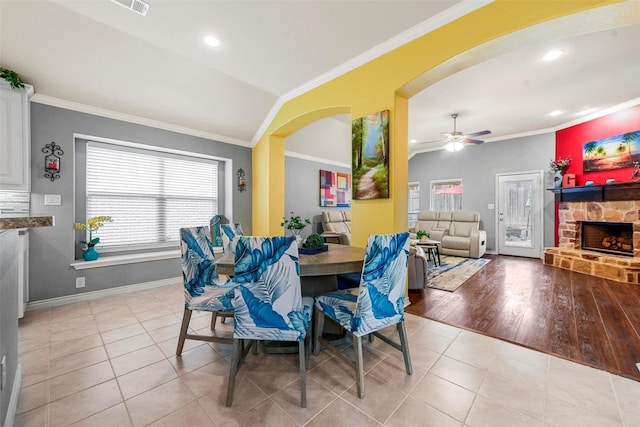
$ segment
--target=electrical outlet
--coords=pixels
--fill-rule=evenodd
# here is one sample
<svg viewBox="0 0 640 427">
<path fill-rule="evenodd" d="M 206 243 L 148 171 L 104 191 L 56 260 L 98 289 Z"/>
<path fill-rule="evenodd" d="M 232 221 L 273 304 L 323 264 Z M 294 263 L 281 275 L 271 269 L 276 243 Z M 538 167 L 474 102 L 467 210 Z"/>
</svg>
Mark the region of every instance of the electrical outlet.
<svg viewBox="0 0 640 427">
<path fill-rule="evenodd" d="M 3 356 L 0 365 L 1 363 L 0 374 L 0 391 L 5 389 L 7 373 L 6 370 L 6 356 Z"/>
<path fill-rule="evenodd" d="M 76 288 L 84 288 L 85 286 L 85 277 L 77 277 L 76 280 Z"/>
</svg>

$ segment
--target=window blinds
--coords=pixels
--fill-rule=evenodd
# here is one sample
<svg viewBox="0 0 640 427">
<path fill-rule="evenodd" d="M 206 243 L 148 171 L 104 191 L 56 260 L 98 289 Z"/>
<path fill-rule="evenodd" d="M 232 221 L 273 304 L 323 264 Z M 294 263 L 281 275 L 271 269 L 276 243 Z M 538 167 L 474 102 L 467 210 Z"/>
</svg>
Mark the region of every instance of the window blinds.
<svg viewBox="0 0 640 427">
<path fill-rule="evenodd" d="M 218 212 L 218 161 L 103 143 L 88 142 L 86 154 L 86 218 L 103 215 L 111 216 L 114 220 L 101 228 L 97 234 L 103 247 L 154 245 L 179 242 L 179 228 L 210 224 L 209 220 Z"/>
</svg>

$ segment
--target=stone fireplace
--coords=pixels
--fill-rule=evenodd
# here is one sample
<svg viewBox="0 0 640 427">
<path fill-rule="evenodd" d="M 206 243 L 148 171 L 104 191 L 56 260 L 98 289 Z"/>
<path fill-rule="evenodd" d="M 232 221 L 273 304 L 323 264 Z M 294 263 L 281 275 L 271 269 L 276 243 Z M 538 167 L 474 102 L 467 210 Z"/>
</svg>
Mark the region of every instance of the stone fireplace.
<svg viewBox="0 0 640 427">
<path fill-rule="evenodd" d="M 558 248 L 546 248 L 544 256 L 545 264 L 612 280 L 630 283 L 640 284 L 640 199 L 630 201 L 580 201 L 559 203 L 559 225 L 558 229 L 559 243 Z"/>
</svg>

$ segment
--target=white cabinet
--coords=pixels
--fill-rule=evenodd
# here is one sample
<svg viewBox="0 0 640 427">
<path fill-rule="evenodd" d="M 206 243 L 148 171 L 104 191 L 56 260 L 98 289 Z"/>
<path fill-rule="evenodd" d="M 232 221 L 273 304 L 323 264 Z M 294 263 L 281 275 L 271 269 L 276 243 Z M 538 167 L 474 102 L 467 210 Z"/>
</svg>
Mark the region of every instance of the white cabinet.
<svg viewBox="0 0 640 427">
<path fill-rule="evenodd" d="M 33 87 L 26 84 L 24 89 L 12 89 L 6 81 L 0 79 L 0 190 L 7 191 L 30 191 L 30 147 L 31 143 L 30 136 L 30 109 L 29 102 L 33 92 Z"/>
</svg>

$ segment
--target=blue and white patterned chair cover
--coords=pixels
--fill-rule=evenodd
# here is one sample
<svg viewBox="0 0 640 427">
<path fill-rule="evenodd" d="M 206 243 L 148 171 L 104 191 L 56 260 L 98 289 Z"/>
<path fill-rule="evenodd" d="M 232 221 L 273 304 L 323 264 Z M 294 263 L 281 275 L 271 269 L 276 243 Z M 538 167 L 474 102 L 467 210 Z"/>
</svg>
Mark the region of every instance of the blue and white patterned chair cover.
<svg viewBox="0 0 640 427">
<path fill-rule="evenodd" d="M 243 358 L 244 340 L 287 341 L 298 342 L 301 384 L 301 406 L 306 408 L 306 368 L 307 346 L 312 310 L 313 298 L 301 296 L 298 255 L 298 247 L 294 236 L 278 237 L 236 237 L 233 243 L 235 247 L 234 290 L 234 346 L 227 398 L 227 406 L 232 405 L 236 373 Z"/>
<path fill-rule="evenodd" d="M 212 329 L 215 329 L 215 316 L 219 313 L 233 313 L 232 301 L 234 296 L 233 288 L 234 284 L 230 279 L 225 280 L 218 277 L 208 227 L 180 228 L 181 244 L 181 260 L 185 297 L 185 310 L 183 316 L 183 321 L 176 354 L 181 354 L 185 339 L 193 339 L 206 340 L 201 336 L 187 334 L 188 327 L 191 316 L 193 310 L 212 312 L 214 316 L 212 320 Z M 233 338 L 229 337 L 206 336 L 207 340 L 217 342 L 221 341 L 231 343 Z"/>
<path fill-rule="evenodd" d="M 238 236 L 242 236 L 244 234 L 240 223 L 234 223 L 232 224 L 221 224 L 220 227 L 221 232 L 223 253 L 225 254 L 230 253 L 234 253 L 234 238 Z"/>
<path fill-rule="evenodd" d="M 315 353 L 319 352 L 319 343 L 324 321 L 324 316 L 328 316 L 353 336 L 356 372 L 358 381 L 358 395 L 364 398 L 364 391 L 362 361 L 362 337 L 373 333 L 392 325 L 397 325 L 400 341 L 400 345 L 390 340 L 385 336 L 376 333 L 383 340 L 403 352 L 407 373 L 412 375 L 412 370 L 404 323 L 404 298 L 407 275 L 409 248 L 409 233 L 370 235 L 367 244 L 360 284 L 358 288 L 331 292 L 315 297 L 316 323 L 314 346 Z"/>
</svg>

